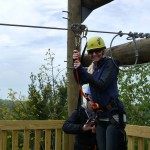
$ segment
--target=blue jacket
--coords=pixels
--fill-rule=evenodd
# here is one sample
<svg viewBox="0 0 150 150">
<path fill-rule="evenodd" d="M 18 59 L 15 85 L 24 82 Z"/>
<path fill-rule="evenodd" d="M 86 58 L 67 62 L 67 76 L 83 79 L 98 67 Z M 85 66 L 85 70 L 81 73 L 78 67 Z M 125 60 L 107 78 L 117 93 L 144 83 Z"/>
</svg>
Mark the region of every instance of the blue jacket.
<svg viewBox="0 0 150 150">
<path fill-rule="evenodd" d="M 80 81 L 80 84 L 85 84 L 89 83 L 90 88 L 91 92 L 92 100 L 97 103 L 98 103 L 101 108 L 103 108 L 109 103 L 115 100 L 119 97 L 117 85 L 117 78 L 119 70 L 114 64 L 111 58 L 107 58 L 105 57 L 97 63 L 97 66 L 94 66 L 94 72 L 93 74 L 89 74 L 86 70 L 86 69 L 82 67 L 82 65 L 79 66 L 77 70 L 78 70 L 79 77 Z M 116 64 L 119 65 L 119 61 L 115 61 Z"/>
</svg>

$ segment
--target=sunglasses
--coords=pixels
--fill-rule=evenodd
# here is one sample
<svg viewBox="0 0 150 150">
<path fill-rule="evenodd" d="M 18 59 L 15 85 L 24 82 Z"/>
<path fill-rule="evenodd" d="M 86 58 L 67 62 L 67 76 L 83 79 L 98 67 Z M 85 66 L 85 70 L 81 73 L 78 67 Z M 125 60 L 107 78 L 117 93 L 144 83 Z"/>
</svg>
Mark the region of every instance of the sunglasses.
<svg viewBox="0 0 150 150">
<path fill-rule="evenodd" d="M 88 55 L 93 55 L 93 53 L 97 54 L 101 53 L 103 49 L 92 49 L 94 50 L 89 50 L 88 53 Z"/>
</svg>

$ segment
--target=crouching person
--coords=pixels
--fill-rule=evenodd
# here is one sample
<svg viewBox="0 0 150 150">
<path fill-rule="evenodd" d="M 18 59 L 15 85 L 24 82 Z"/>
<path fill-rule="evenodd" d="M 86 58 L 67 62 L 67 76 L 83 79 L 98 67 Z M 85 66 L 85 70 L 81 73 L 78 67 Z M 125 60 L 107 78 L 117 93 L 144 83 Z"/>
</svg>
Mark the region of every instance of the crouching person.
<svg viewBox="0 0 150 150">
<path fill-rule="evenodd" d="M 91 118 L 95 118 L 92 116 L 94 115 L 90 104 L 88 101 L 86 106 L 84 106 L 82 105 L 72 113 L 64 123 L 62 128 L 65 133 L 71 134 L 75 134 L 75 137 L 74 150 L 98 150 L 96 142 L 96 136 L 94 132 L 95 132 L 95 120 Z M 89 93 L 90 91 L 86 89 L 85 94 L 88 94 L 86 95 L 90 96 Z"/>
</svg>

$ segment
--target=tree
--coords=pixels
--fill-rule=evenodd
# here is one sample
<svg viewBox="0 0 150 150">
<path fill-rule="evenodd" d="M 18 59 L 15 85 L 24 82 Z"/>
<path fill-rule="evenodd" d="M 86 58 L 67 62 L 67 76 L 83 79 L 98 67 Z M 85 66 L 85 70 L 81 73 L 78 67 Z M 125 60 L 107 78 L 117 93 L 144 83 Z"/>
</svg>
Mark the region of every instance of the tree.
<svg viewBox="0 0 150 150">
<path fill-rule="evenodd" d="M 120 98 L 121 99 L 124 101 L 127 113 L 128 124 L 132 124 L 141 125 L 150 126 L 150 109 L 149 111 L 150 105 L 150 77 L 149 73 L 150 67 L 149 63 L 144 65 L 133 67 L 124 67 L 125 71 L 120 71 L 118 82 L 119 82 L 119 86 Z"/>
<path fill-rule="evenodd" d="M 45 57 L 46 64 L 42 65 L 39 70 L 41 71 L 36 75 L 35 76 L 32 72 L 30 77 L 31 81 L 31 85 L 30 83 L 28 92 L 29 94 L 29 99 L 27 102 L 27 111 L 31 113 L 28 114 L 29 119 L 35 120 L 34 119 L 40 120 L 55 119 L 59 120 L 60 119 L 65 119 L 68 113 L 67 112 L 67 92 L 66 79 L 63 75 L 59 80 L 58 76 L 59 77 L 61 71 L 58 66 L 54 67 L 54 55 L 49 49 L 46 54 L 46 59 Z M 54 149 L 54 145 L 53 143 L 55 143 L 54 131 L 53 130 L 51 136 L 52 140 L 52 147 L 50 148 Z M 41 148 L 39 149 L 45 149 L 44 146 L 44 141 L 42 141 L 40 146 Z M 44 136 L 44 130 L 41 135 Z M 57 75 L 55 71 L 55 70 L 57 69 Z M 30 135 L 33 136 L 34 138 L 34 135 Z"/>
<path fill-rule="evenodd" d="M 61 79 L 58 79 L 59 75 L 61 71 L 59 68 L 59 66 L 54 67 L 54 55 L 49 49 L 46 54 L 47 57 L 45 58 L 46 64 L 41 66 L 40 71 L 37 75 L 34 75 L 32 72 L 30 77 L 31 81 L 31 85 L 30 83 L 28 92 L 29 94 L 29 99 L 27 102 L 27 106 L 28 112 L 31 112 L 29 116 L 30 116 L 30 119 L 37 119 L 41 120 L 52 119 L 64 119 L 67 115 L 67 92 L 66 79 L 63 75 Z M 55 71 L 57 68 L 57 73 L 55 76 Z"/>
<path fill-rule="evenodd" d="M 21 95 L 21 92 L 18 97 L 18 98 L 16 97 L 17 91 L 16 93 L 13 89 L 9 89 L 8 95 L 8 99 L 6 100 L 1 100 L 0 103 L 0 119 L 3 120 L 13 120 L 13 119 L 17 120 L 15 119 L 19 120 L 23 120 L 27 118 L 26 105 L 26 101 L 25 97 Z"/>
<path fill-rule="evenodd" d="M 67 77 L 63 76 L 60 77 L 60 73 L 64 70 L 59 70 L 59 65 L 55 67 L 54 66 L 54 55 L 49 49 L 46 53 L 45 55 L 46 55 L 45 61 L 46 63 L 39 68 L 39 73 L 35 76 L 32 72 L 30 76 L 31 82 L 29 85 L 28 94 L 29 92 L 28 98 L 26 98 L 20 93 L 18 98 L 17 96 L 17 92 L 13 91 L 13 89 L 9 89 L 8 96 L 8 100 L 1 100 L 0 103 L 0 118 L 4 120 L 11 120 L 15 119 L 20 120 L 32 120 L 39 119 L 37 120 L 55 119 L 59 120 L 60 119 L 65 119 L 67 116 L 67 91 L 66 78 Z"/>
</svg>

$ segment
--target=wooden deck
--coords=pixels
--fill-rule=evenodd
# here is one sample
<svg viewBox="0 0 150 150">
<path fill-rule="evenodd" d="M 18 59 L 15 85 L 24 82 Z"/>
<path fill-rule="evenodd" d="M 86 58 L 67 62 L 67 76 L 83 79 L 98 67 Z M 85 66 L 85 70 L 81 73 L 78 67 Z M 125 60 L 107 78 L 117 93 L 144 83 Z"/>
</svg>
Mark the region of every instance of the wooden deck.
<svg viewBox="0 0 150 150">
<path fill-rule="evenodd" d="M 68 150 L 68 134 L 66 134 L 61 130 L 64 120 L 1 120 L 0 123 L 0 150 L 8 150 L 8 145 L 13 150 L 39 150 L 44 147 L 45 150 Z M 150 127 L 145 126 L 127 125 L 126 129 L 128 140 L 128 150 L 150 150 Z"/>
</svg>

